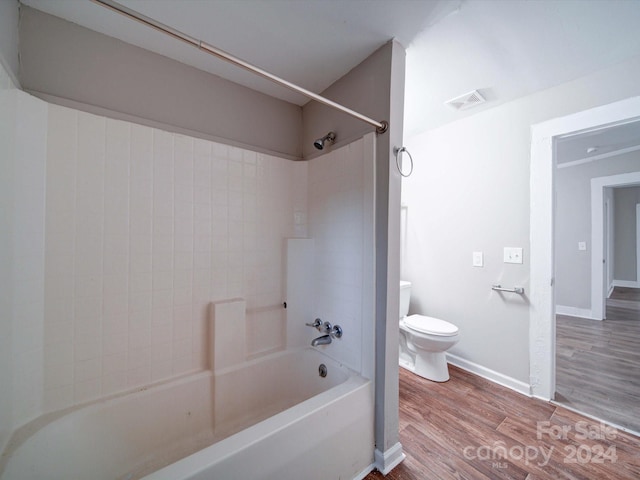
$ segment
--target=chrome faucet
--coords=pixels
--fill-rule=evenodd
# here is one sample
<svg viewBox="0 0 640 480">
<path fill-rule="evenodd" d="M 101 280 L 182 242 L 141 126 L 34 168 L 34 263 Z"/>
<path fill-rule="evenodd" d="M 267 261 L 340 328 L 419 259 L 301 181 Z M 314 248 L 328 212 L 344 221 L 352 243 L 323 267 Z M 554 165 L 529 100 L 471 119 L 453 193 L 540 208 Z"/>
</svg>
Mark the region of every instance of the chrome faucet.
<svg viewBox="0 0 640 480">
<path fill-rule="evenodd" d="M 312 323 L 306 323 L 307 326 L 315 327 L 319 331 L 324 331 L 326 335 L 323 335 L 312 340 L 311 344 L 312 346 L 325 345 L 332 343 L 332 338 L 341 338 L 343 332 L 342 328 L 338 325 L 334 325 L 332 326 L 330 322 L 325 321 L 324 323 L 318 318 Z"/>
<path fill-rule="evenodd" d="M 325 345 L 329 344 L 333 341 L 330 334 L 327 334 L 316 338 L 312 340 L 311 344 L 312 346 Z"/>
</svg>

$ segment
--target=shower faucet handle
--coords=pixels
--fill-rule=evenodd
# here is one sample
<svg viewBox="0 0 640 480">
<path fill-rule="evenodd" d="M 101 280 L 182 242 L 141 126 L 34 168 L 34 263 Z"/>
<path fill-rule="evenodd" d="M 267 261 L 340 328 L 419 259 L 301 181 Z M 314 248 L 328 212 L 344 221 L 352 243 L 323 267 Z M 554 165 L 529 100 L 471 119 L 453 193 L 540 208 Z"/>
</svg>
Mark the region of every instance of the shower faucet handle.
<svg viewBox="0 0 640 480">
<path fill-rule="evenodd" d="M 305 323 L 306 326 L 314 327 L 320 331 L 323 325 L 323 323 L 321 319 L 320 318 L 316 318 L 313 323 Z"/>
<path fill-rule="evenodd" d="M 330 332 L 331 336 L 337 338 L 341 338 L 343 334 L 343 329 L 338 325 L 334 325 Z"/>
</svg>

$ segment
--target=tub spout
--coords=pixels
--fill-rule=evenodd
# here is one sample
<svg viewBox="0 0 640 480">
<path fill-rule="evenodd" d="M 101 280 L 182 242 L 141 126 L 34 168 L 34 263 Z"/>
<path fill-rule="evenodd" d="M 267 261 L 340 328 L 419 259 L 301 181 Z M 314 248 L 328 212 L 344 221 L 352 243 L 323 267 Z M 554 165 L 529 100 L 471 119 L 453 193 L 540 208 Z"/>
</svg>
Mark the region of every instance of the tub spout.
<svg viewBox="0 0 640 480">
<path fill-rule="evenodd" d="M 316 338 L 312 340 L 311 344 L 312 346 L 325 345 L 330 344 L 332 341 L 331 335 L 327 334 Z"/>
</svg>

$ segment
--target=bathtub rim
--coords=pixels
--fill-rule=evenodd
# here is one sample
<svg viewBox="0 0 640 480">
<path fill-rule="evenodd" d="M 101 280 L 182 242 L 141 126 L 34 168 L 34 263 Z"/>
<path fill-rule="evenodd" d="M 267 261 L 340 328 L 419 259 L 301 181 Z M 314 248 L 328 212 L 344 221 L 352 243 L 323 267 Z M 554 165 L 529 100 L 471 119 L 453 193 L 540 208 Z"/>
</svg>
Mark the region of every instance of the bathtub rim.
<svg viewBox="0 0 640 480">
<path fill-rule="evenodd" d="M 224 375 L 269 360 L 289 355 L 303 354 L 308 351 L 326 359 L 345 373 L 347 378 L 342 382 L 310 398 L 303 401 L 221 440 L 200 451 L 194 453 L 157 471 L 161 471 L 192 456 L 226 441 L 231 438 L 283 414 L 320 396 L 326 396 L 327 392 L 332 392 L 342 385 L 349 384 L 354 377 L 361 379 L 363 385 L 372 380 L 361 377 L 360 374 L 316 347 L 304 346 L 290 348 L 268 353 L 219 370 L 207 369 L 200 369 L 164 379 L 145 385 L 132 388 L 61 409 L 45 413 L 21 426 L 13 431 L 4 449 L 0 454 L 0 477 L 2 476 L 8 463 L 17 450 L 41 430 L 60 419 L 72 414 L 85 415 L 99 409 L 170 388 L 204 377 L 209 377 L 214 381 L 216 375 Z M 152 480 L 152 476 L 146 476 L 142 478 Z"/>
<path fill-rule="evenodd" d="M 195 475 L 205 470 L 215 464 L 228 458 L 241 449 L 250 447 L 264 440 L 274 433 L 281 431 L 293 424 L 316 413 L 326 407 L 328 403 L 335 402 L 363 388 L 368 388 L 372 381 L 354 372 L 343 382 L 240 431 L 141 478 L 141 480 L 173 480 L 183 478 L 188 478 L 187 475 Z"/>
<path fill-rule="evenodd" d="M 0 478 L 4 472 L 6 465 L 16 451 L 34 435 L 56 421 L 72 414 L 81 413 L 85 414 L 93 409 L 119 403 L 125 399 L 139 397 L 154 391 L 158 391 L 189 382 L 201 377 L 213 377 L 213 371 L 206 369 L 198 369 L 154 382 L 149 384 L 128 389 L 64 408 L 45 413 L 17 428 L 12 433 L 4 449 L 0 454 Z"/>
</svg>

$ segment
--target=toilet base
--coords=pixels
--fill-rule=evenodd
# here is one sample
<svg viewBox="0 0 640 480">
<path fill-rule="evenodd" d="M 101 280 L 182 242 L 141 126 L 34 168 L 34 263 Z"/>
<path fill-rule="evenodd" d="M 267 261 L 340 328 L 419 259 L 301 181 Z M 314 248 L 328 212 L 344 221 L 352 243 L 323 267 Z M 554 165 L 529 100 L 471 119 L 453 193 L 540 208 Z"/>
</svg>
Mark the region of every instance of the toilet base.
<svg viewBox="0 0 640 480">
<path fill-rule="evenodd" d="M 445 382 L 450 379 L 446 357 L 444 352 L 432 353 L 434 352 L 423 352 L 415 356 L 415 362 L 413 358 L 408 359 L 406 356 L 401 356 L 399 360 L 399 366 L 425 379 L 437 382 Z"/>
<path fill-rule="evenodd" d="M 445 382 L 450 379 L 445 354 L 444 352 L 422 352 L 416 355 L 415 373 L 420 376 L 427 379 L 438 382 Z"/>
</svg>

